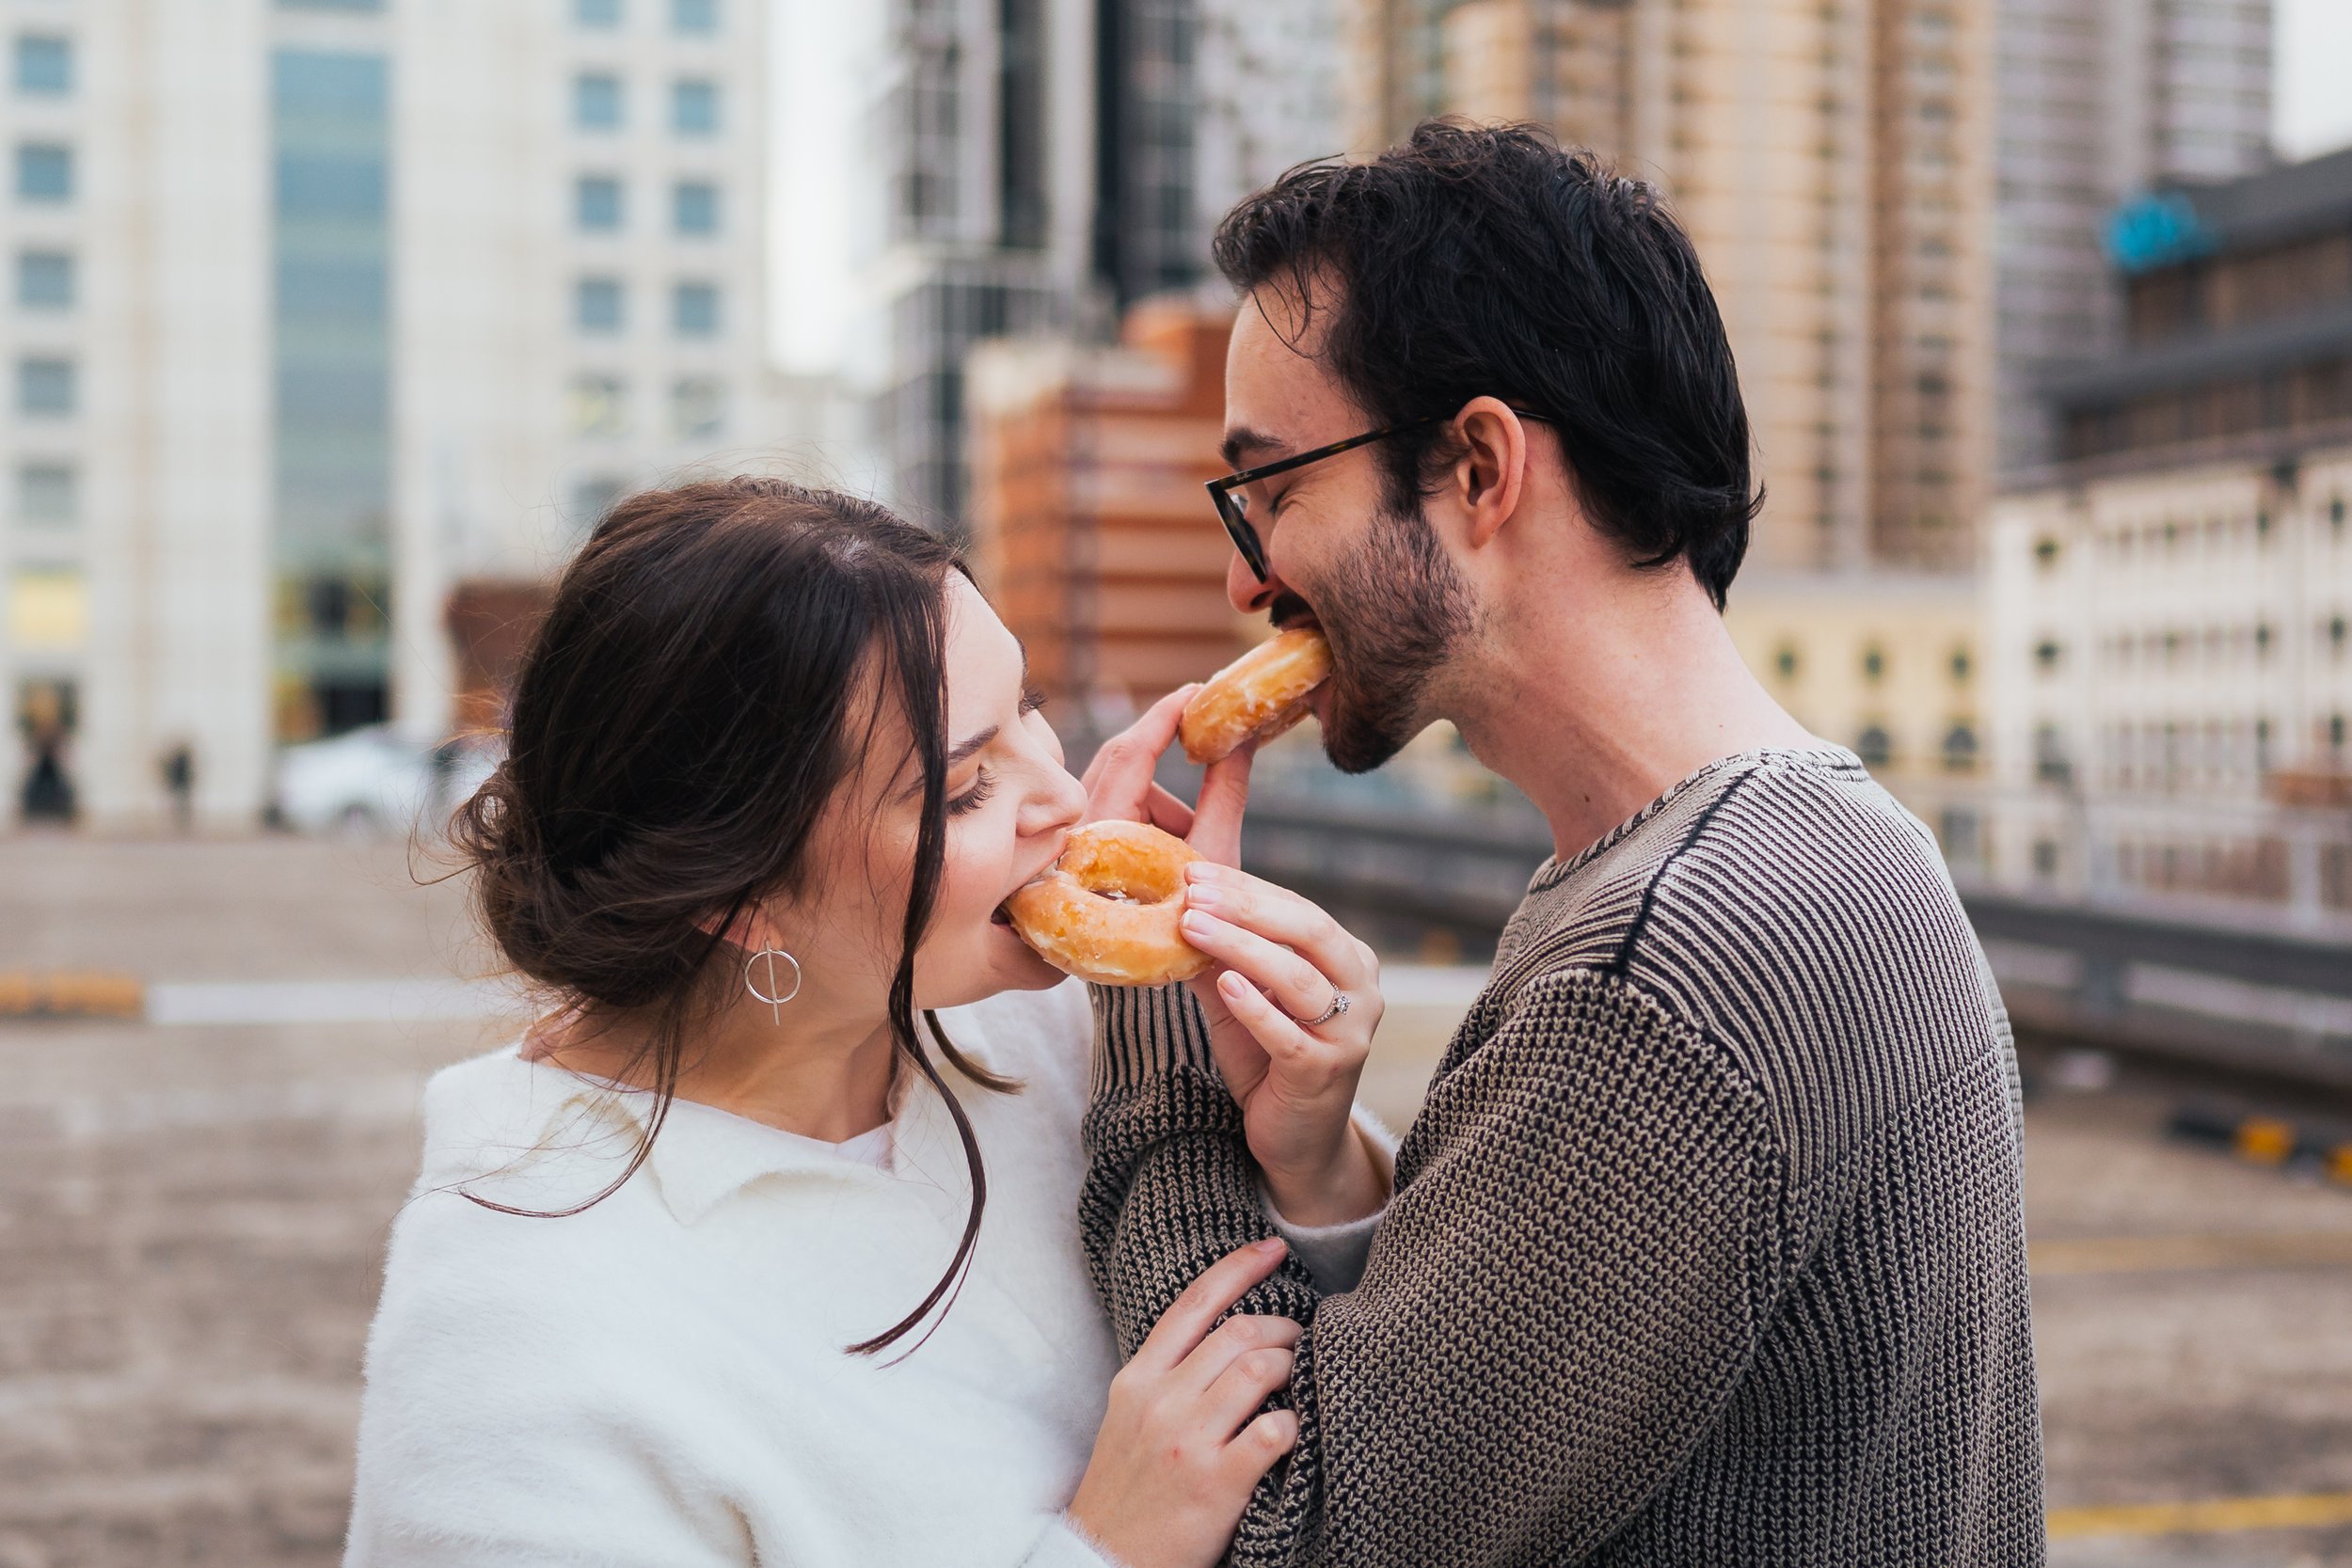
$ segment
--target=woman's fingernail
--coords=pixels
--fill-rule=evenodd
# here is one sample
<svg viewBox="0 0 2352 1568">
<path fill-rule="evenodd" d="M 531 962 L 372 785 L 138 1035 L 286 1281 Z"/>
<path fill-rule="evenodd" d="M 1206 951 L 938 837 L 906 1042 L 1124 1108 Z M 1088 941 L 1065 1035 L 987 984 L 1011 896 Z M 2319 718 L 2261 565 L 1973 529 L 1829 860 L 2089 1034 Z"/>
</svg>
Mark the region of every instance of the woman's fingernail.
<svg viewBox="0 0 2352 1568">
<path fill-rule="evenodd" d="M 1247 982 L 1236 973 L 1229 971 L 1218 979 L 1218 989 L 1229 995 L 1237 998 L 1244 996 L 1247 990 Z"/>
<path fill-rule="evenodd" d="M 1188 908 L 1196 910 L 1207 910 L 1215 908 L 1218 901 L 1217 890 L 1213 887 L 1201 884 L 1197 884 L 1186 890 L 1186 903 Z"/>
<path fill-rule="evenodd" d="M 1285 1243 L 1282 1239 L 1276 1237 L 1263 1240 L 1254 1243 L 1254 1250 L 1270 1255 L 1279 1254 L 1285 1250 Z"/>
</svg>

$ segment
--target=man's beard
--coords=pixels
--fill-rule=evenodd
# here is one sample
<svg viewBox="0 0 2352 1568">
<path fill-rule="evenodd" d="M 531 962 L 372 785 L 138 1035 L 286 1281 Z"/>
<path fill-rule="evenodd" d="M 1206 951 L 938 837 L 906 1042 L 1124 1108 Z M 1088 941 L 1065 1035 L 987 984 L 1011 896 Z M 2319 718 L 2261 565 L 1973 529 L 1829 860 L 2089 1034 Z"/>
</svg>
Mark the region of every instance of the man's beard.
<svg viewBox="0 0 2352 1568">
<path fill-rule="evenodd" d="M 1434 531 L 1417 507 L 1409 515 L 1383 504 L 1359 548 L 1341 563 L 1318 588 L 1314 606 L 1285 593 L 1270 608 L 1278 627 L 1312 613 L 1334 650 L 1334 672 L 1321 739 L 1327 757 L 1343 773 L 1368 772 L 1393 757 L 1424 725 L 1423 700 L 1428 683 L 1475 623 L 1472 594 L 1438 545 Z"/>
</svg>

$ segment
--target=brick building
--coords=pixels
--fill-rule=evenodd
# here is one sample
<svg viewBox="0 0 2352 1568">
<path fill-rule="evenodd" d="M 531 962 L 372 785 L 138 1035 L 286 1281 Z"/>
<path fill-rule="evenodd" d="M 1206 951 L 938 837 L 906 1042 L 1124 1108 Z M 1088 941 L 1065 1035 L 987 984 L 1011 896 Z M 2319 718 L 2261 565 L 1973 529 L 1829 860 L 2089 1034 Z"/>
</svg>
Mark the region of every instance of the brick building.
<svg viewBox="0 0 2352 1568">
<path fill-rule="evenodd" d="M 1263 627 L 1233 612 L 1222 589 L 1229 546 L 1202 485 L 1225 470 L 1218 457 L 1224 359 L 1232 314 L 1180 296 L 1163 296 L 1134 307 L 1115 345 L 1089 345 L 1059 340 L 998 340 L 977 346 L 969 361 L 972 555 L 985 590 L 1027 649 L 1033 681 L 1057 698 L 1136 705 L 1211 672 L 1263 635 Z"/>
</svg>

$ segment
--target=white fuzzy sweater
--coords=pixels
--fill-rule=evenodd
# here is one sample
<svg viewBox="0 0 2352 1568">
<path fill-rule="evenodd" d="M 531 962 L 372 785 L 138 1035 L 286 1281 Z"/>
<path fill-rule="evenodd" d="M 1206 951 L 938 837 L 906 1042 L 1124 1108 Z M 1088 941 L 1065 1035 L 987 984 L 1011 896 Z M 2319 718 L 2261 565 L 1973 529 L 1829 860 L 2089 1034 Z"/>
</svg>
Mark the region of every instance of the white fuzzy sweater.
<svg viewBox="0 0 2352 1568">
<path fill-rule="evenodd" d="M 641 1096 L 612 1096 L 508 1049 L 445 1069 L 427 1089 L 424 1170 L 393 1230 L 380 1309 L 371 1337 L 346 1568 L 627 1565 L 630 1568 L 861 1565 L 895 1568 L 1104 1568 L 1058 1516 L 1085 1467 L 1118 1359 L 1088 1279 L 1074 1224 L 1091 1023 L 1084 991 L 1075 982 L 1043 993 L 1013 993 L 942 1015 L 953 1040 L 978 1062 L 1025 1081 L 1019 1096 L 995 1095 L 954 1079 L 985 1155 L 991 1195 L 976 1261 L 959 1300 L 928 1342 L 898 1365 L 842 1353 L 909 1311 L 947 1264 L 964 1221 L 968 1191 L 961 1150 L 939 1097 L 918 1082 L 897 1110 L 891 1170 L 877 1170 L 698 1103 L 676 1102 L 644 1170 L 602 1203 L 565 1218 L 510 1217 L 468 1202 L 456 1185 L 512 1206 L 558 1209 L 586 1198 L 616 1174 L 637 1133 Z"/>
</svg>

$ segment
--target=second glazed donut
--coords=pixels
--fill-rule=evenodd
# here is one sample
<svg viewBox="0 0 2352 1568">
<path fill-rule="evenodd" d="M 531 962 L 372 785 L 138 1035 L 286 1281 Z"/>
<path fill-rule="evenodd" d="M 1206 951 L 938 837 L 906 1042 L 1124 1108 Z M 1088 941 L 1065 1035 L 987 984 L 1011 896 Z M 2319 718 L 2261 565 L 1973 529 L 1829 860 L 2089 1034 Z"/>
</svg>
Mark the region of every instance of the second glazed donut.
<svg viewBox="0 0 2352 1568">
<path fill-rule="evenodd" d="M 1217 673 L 1188 701 L 1180 718 L 1179 735 L 1188 758 L 1198 766 L 1218 761 L 1250 738 L 1267 739 L 1287 730 L 1308 713 L 1307 696 L 1331 673 L 1331 652 L 1319 631 L 1298 627 L 1281 631 Z"/>
</svg>

